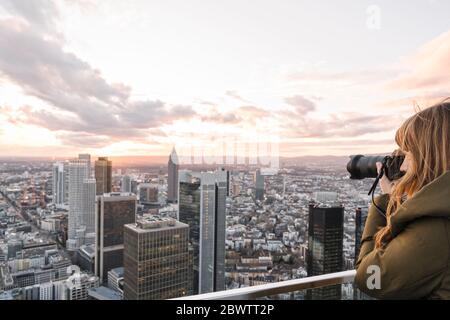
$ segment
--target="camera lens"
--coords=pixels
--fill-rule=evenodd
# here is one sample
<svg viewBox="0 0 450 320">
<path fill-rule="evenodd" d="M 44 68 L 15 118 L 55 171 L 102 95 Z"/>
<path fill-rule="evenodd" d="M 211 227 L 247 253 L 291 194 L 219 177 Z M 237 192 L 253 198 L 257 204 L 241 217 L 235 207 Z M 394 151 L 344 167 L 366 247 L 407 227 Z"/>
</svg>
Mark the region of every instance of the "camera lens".
<svg viewBox="0 0 450 320">
<path fill-rule="evenodd" d="M 376 178 L 378 174 L 376 164 L 378 162 L 383 162 L 385 156 L 370 156 L 358 155 L 350 156 L 350 160 L 347 165 L 347 170 L 350 174 L 350 178 L 353 179 Z"/>
</svg>

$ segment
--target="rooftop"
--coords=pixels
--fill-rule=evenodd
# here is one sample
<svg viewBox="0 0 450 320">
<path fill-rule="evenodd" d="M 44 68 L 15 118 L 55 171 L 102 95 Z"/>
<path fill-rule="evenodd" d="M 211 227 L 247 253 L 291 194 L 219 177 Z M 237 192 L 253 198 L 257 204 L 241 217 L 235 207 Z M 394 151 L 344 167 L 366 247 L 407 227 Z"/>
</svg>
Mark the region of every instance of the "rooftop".
<svg viewBox="0 0 450 320">
<path fill-rule="evenodd" d="M 188 225 L 171 218 L 161 217 L 157 215 L 152 215 L 154 216 L 144 218 L 136 222 L 136 224 L 128 224 L 124 226 L 129 228 L 139 233 L 145 233 L 164 230 L 182 228 L 188 227 Z"/>
<path fill-rule="evenodd" d="M 120 293 L 117 292 L 109 288 L 102 286 L 101 287 L 88 289 L 88 295 L 97 300 L 122 300 Z"/>
</svg>

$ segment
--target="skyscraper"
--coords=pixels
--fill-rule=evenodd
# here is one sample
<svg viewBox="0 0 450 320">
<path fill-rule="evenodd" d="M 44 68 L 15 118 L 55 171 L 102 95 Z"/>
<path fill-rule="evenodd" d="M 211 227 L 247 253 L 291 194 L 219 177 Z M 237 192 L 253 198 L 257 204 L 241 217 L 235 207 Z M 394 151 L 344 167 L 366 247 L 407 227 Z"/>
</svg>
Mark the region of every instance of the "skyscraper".
<svg viewBox="0 0 450 320">
<path fill-rule="evenodd" d="M 110 193 L 112 190 L 112 162 L 106 157 L 99 157 L 95 162 L 95 177 L 97 184 L 97 195 L 102 195 L 105 193 Z"/>
<path fill-rule="evenodd" d="M 168 202 L 176 202 L 178 199 L 178 177 L 179 163 L 177 154 L 175 150 L 175 148 L 174 147 L 169 157 L 168 164 L 168 197 L 167 195 Z"/>
<path fill-rule="evenodd" d="M 78 157 L 79 160 L 85 160 L 87 162 L 88 168 L 88 176 L 90 179 L 91 175 L 91 155 L 89 154 L 79 154 Z"/>
<path fill-rule="evenodd" d="M 86 238 L 90 238 L 94 230 L 95 200 L 95 179 L 89 179 L 89 164 L 87 160 L 78 159 L 70 160 L 68 169 L 69 177 L 69 203 L 68 226 L 68 235 L 67 246 L 68 250 L 76 250 L 86 242 Z"/>
<path fill-rule="evenodd" d="M 68 203 L 68 163 L 61 162 L 57 162 L 53 164 L 52 173 L 52 193 L 53 197 L 52 202 L 56 205 L 60 205 L 58 206 L 64 205 Z"/>
<path fill-rule="evenodd" d="M 124 224 L 135 223 L 136 209 L 136 196 L 128 193 L 110 193 L 97 196 L 96 205 L 95 225 L 96 239 L 95 262 L 95 274 L 100 277 L 100 281 L 106 282 L 108 271 L 115 268 L 123 266 L 123 236 Z"/>
<path fill-rule="evenodd" d="M 257 170 L 256 170 L 254 179 L 255 181 L 255 199 L 261 201 L 265 200 L 264 199 L 264 175 L 261 174 L 261 170 L 259 169 Z"/>
<path fill-rule="evenodd" d="M 158 196 L 159 192 L 158 191 L 158 185 L 153 183 L 141 183 L 143 184 L 139 184 L 139 203 L 142 204 L 151 204 L 153 205 L 158 204 Z"/>
<path fill-rule="evenodd" d="M 130 176 L 126 175 L 122 177 L 121 182 L 121 192 L 131 193 L 132 192 L 131 181 L 132 181 Z"/>
<path fill-rule="evenodd" d="M 192 229 L 190 232 L 190 243 L 193 247 L 194 263 L 194 292 L 203 293 L 225 290 L 225 226 L 226 206 L 227 184 L 227 171 L 222 171 L 195 173 L 185 170 L 180 172 L 180 184 L 179 211 L 178 216 L 180 221 L 188 224 Z"/>
<path fill-rule="evenodd" d="M 308 276 L 313 276 L 342 271 L 343 267 L 343 233 L 344 211 L 344 207 L 322 207 L 312 203 L 309 207 L 308 247 L 307 262 L 307 272 Z M 341 297 L 341 285 L 336 285 L 309 290 L 308 289 L 307 298 L 315 300 L 334 299 L 339 300 Z"/>
<path fill-rule="evenodd" d="M 95 240 L 95 212 L 96 190 L 96 179 L 86 179 L 83 184 L 83 205 L 82 224 L 85 229 L 85 235 L 84 244 L 94 244 Z"/>
<path fill-rule="evenodd" d="M 159 218 L 158 216 L 139 221 L 135 224 L 126 224 L 124 231 L 124 300 L 141 300 L 166 299 L 184 296 L 191 293 L 192 260 L 188 248 L 189 226 L 170 218 Z"/>
</svg>

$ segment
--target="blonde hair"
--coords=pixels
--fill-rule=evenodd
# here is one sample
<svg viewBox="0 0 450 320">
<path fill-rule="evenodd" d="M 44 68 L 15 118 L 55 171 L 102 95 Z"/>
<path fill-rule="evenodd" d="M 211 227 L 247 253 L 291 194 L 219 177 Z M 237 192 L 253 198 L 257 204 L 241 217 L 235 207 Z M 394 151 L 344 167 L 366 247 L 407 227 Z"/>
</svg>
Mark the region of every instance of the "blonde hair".
<svg viewBox="0 0 450 320">
<path fill-rule="evenodd" d="M 401 204 L 404 198 L 408 199 L 425 186 L 450 169 L 450 100 L 446 98 L 443 102 L 436 104 L 417 113 L 406 120 L 396 133 L 395 139 L 402 152 L 409 152 L 411 156 L 411 160 L 406 174 L 396 183 L 391 193 L 387 207 L 387 225 L 378 231 L 375 238 L 377 248 L 383 247 L 392 239 L 390 218 Z"/>
</svg>

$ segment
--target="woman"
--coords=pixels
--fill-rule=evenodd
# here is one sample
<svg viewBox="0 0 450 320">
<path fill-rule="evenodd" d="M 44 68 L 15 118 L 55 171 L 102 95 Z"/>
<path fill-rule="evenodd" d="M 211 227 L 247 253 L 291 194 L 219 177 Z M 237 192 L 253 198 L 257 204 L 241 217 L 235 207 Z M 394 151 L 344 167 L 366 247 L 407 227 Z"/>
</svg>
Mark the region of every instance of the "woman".
<svg viewBox="0 0 450 320">
<path fill-rule="evenodd" d="M 374 201 L 386 211 L 386 218 L 378 212 L 374 205 L 370 208 L 362 238 L 360 254 L 356 265 L 357 273 L 355 281 L 360 290 L 373 297 L 381 299 L 450 299 L 450 101 L 447 100 L 422 111 L 409 118 L 397 131 L 395 140 L 406 157 L 400 169 L 406 174 L 396 182 L 390 182 L 384 175 L 380 182 L 382 194 Z"/>
</svg>

